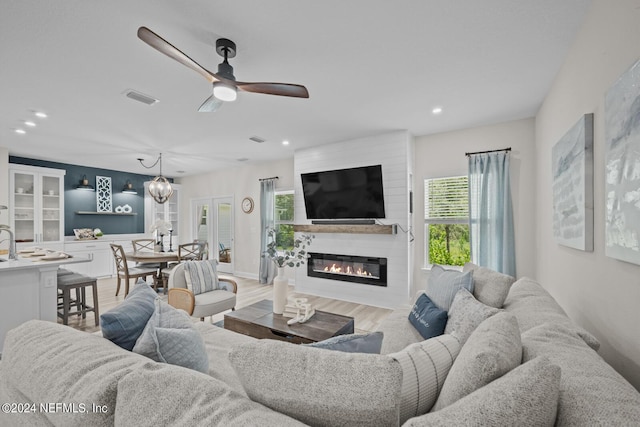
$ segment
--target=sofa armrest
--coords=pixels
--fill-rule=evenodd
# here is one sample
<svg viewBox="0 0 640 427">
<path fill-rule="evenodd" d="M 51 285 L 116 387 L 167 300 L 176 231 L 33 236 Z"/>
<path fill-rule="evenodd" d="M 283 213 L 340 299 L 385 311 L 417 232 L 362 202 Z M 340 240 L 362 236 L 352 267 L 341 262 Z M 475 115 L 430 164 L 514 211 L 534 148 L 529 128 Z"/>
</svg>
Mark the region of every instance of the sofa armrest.
<svg viewBox="0 0 640 427">
<path fill-rule="evenodd" d="M 237 294 L 237 282 L 234 280 L 228 277 L 224 276 L 219 276 L 218 281 L 219 279 L 219 284 L 220 288 L 235 293 L 233 294 Z"/>
</svg>

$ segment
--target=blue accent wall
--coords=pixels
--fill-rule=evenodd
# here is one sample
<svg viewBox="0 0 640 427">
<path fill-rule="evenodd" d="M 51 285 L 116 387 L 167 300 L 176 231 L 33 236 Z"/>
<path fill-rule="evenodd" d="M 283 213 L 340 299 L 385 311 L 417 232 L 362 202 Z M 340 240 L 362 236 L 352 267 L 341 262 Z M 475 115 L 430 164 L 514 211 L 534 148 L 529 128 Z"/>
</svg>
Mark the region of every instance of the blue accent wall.
<svg viewBox="0 0 640 427">
<path fill-rule="evenodd" d="M 65 236 L 74 236 L 73 228 L 99 228 L 106 234 L 120 234 L 145 233 L 144 224 L 144 182 L 152 180 L 155 176 L 135 174 L 125 172 L 33 159 L 9 156 L 10 163 L 66 170 L 64 181 L 64 202 Z M 91 185 L 95 188 L 96 184 L 96 176 L 102 176 L 111 177 L 112 193 L 112 204 L 114 211 L 117 206 L 123 206 L 127 204 L 132 207 L 132 212 L 138 214 L 133 216 L 87 215 L 80 215 L 75 212 L 82 211 L 95 212 L 97 209 L 96 192 L 79 190 L 76 188 L 85 175 Z M 121 192 L 127 181 L 132 183 L 138 194 L 127 194 Z"/>
</svg>

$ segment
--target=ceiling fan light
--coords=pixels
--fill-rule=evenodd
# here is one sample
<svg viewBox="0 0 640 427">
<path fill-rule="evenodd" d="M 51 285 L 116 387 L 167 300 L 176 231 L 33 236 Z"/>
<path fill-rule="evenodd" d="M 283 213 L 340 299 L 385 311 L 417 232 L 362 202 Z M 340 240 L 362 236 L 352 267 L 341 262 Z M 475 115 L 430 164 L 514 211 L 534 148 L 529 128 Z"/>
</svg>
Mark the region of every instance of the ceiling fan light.
<svg viewBox="0 0 640 427">
<path fill-rule="evenodd" d="M 229 102 L 235 101 L 237 97 L 237 92 L 235 87 L 231 85 L 221 82 L 215 82 L 213 85 L 213 95 L 218 99 L 222 101 Z"/>
<path fill-rule="evenodd" d="M 148 187 L 148 192 L 157 203 L 162 204 L 168 201 L 173 193 L 173 189 L 169 181 L 163 176 L 159 175 L 153 179 L 150 183 Z"/>
</svg>

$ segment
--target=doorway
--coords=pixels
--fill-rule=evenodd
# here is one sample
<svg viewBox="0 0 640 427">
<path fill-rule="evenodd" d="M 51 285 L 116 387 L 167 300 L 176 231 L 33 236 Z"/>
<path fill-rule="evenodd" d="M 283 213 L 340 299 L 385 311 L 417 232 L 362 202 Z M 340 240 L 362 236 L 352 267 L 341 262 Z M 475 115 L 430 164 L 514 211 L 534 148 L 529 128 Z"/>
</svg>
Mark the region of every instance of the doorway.
<svg viewBox="0 0 640 427">
<path fill-rule="evenodd" d="M 191 204 L 192 220 L 192 233 L 194 240 L 206 242 L 208 249 L 207 259 L 218 259 L 218 270 L 225 273 L 233 274 L 235 257 L 233 219 L 234 215 L 233 208 L 233 197 L 226 196 L 192 200 Z"/>
</svg>

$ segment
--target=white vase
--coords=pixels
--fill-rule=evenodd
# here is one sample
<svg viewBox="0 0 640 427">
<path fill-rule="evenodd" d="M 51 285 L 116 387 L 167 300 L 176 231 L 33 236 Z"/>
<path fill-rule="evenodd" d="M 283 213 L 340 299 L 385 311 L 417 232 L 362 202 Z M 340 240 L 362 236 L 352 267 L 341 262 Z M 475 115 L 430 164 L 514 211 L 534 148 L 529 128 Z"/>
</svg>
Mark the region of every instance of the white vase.
<svg viewBox="0 0 640 427">
<path fill-rule="evenodd" d="M 273 312 L 276 314 L 282 314 L 285 306 L 287 302 L 288 284 L 288 280 L 285 275 L 285 267 L 278 267 L 278 272 L 277 276 L 273 279 Z"/>
</svg>

